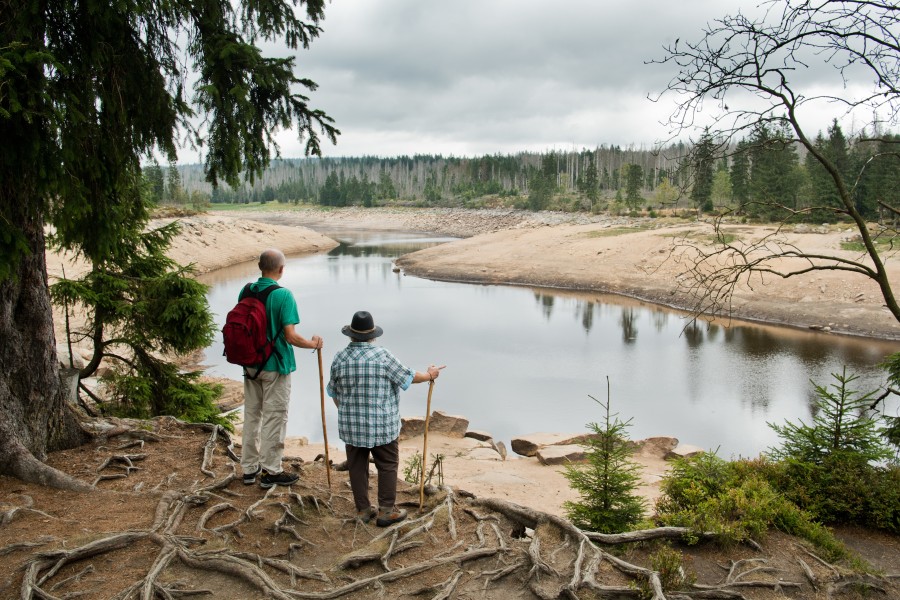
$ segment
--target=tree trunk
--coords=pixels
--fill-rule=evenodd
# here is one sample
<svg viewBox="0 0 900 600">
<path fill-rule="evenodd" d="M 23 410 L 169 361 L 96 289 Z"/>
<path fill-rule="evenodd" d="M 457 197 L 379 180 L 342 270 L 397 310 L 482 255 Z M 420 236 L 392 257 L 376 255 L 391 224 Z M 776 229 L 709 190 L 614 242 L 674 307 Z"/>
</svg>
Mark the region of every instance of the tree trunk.
<svg viewBox="0 0 900 600">
<path fill-rule="evenodd" d="M 14 269 L 12 277 L 0 283 L 0 409 L 0 473 L 41 484 L 72 489 L 90 489 L 90 486 L 52 468 L 42 462 L 50 451 L 77 446 L 86 440 L 86 435 L 61 394 L 55 339 L 45 262 L 45 239 L 40 211 L 27 210 L 28 201 L 6 187 L 2 198 L 4 215 L 10 218 L 10 224 L 23 234 L 28 243 L 28 252 Z"/>
</svg>

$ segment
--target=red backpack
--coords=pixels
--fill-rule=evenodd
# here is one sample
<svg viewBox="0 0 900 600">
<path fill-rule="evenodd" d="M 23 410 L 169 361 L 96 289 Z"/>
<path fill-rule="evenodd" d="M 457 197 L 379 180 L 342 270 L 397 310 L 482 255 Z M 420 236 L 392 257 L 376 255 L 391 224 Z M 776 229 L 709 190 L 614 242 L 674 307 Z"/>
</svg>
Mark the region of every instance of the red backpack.
<svg viewBox="0 0 900 600">
<path fill-rule="evenodd" d="M 238 304 L 227 314 L 225 324 L 223 328 L 224 352 L 227 362 L 245 367 L 245 375 L 253 380 L 257 377 L 272 354 L 276 352 L 273 340 L 268 339 L 268 315 L 266 309 L 266 302 L 269 295 L 281 286 L 271 285 L 260 292 L 253 292 L 249 283 L 242 290 Z M 251 377 L 247 368 L 256 368 L 256 373 Z"/>
</svg>

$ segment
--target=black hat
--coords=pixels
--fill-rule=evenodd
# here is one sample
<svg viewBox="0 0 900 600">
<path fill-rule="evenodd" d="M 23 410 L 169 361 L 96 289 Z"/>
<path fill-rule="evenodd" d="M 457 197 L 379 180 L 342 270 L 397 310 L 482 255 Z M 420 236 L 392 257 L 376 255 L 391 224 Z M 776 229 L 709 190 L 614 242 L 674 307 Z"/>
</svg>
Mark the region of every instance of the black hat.
<svg viewBox="0 0 900 600">
<path fill-rule="evenodd" d="M 375 325 L 372 315 L 366 311 L 359 311 L 354 314 L 350 325 L 347 325 L 342 328 L 342 333 L 357 341 L 368 341 L 380 337 L 383 333 L 382 328 Z"/>
</svg>

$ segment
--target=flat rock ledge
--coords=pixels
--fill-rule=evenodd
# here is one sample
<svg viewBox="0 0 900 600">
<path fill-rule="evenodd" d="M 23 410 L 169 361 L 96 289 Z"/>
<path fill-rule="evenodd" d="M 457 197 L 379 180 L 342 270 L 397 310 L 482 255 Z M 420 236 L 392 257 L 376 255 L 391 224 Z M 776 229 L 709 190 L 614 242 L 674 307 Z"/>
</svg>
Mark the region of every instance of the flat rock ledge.
<svg viewBox="0 0 900 600">
<path fill-rule="evenodd" d="M 516 437 L 511 440 L 511 450 L 517 454 L 528 457 L 535 457 L 541 449 L 549 446 L 562 445 L 573 445 L 578 444 L 590 438 L 592 434 L 583 433 L 579 434 L 568 433 L 557 433 L 537 432 Z"/>
<path fill-rule="evenodd" d="M 583 444 L 595 434 L 569 434 L 540 432 L 514 438 L 511 442 L 513 451 L 523 456 L 537 458 L 542 465 L 556 465 L 581 462 L 585 461 L 586 449 Z M 631 448 L 636 456 L 666 459 L 687 458 L 695 456 L 704 450 L 698 447 L 680 443 L 675 437 L 652 437 L 643 440 L 630 442 Z"/>
<path fill-rule="evenodd" d="M 566 445 L 552 445 L 541 448 L 535 455 L 542 465 L 559 465 L 585 461 L 585 447 L 577 444 L 568 444 Z"/>
</svg>

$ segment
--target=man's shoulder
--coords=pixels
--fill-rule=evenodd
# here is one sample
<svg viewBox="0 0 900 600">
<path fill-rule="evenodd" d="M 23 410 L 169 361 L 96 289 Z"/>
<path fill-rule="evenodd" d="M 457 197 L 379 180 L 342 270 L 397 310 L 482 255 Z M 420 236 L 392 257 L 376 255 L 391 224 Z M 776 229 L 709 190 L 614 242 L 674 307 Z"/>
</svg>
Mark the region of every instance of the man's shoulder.
<svg viewBox="0 0 900 600">
<path fill-rule="evenodd" d="M 280 298 L 283 301 L 290 299 L 292 301 L 294 300 L 294 296 L 291 290 L 285 287 L 279 286 L 271 292 L 272 297 Z M 279 284 L 272 284 L 276 286 Z"/>
<path fill-rule="evenodd" d="M 391 355 L 384 347 L 369 344 L 349 344 L 338 352 L 334 358 L 335 361 L 342 360 L 372 360 Z"/>
</svg>

